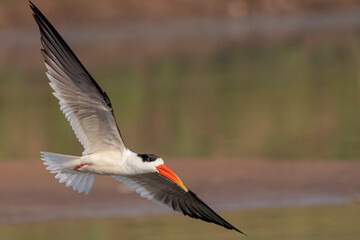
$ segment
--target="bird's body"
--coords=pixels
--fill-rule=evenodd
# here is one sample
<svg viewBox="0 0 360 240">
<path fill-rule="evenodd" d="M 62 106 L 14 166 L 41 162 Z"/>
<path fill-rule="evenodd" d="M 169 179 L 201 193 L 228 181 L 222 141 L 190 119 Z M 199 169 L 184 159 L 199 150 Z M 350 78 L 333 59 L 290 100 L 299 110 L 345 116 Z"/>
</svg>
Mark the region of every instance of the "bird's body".
<svg viewBox="0 0 360 240">
<path fill-rule="evenodd" d="M 141 174 L 150 172 L 154 172 L 155 165 L 163 164 L 163 160 L 160 158 L 153 162 L 142 162 L 137 155 L 137 154 L 127 149 L 122 153 L 118 151 L 107 151 L 94 153 L 89 155 L 85 155 L 79 158 L 79 160 L 71 162 L 68 166 L 65 166 L 70 170 L 76 168 L 76 171 L 86 173 L 92 173 L 102 175 L 128 175 Z"/>
<path fill-rule="evenodd" d="M 34 13 L 34 17 L 39 27 L 41 35 L 42 52 L 47 70 L 46 74 L 50 81 L 50 85 L 54 91 L 54 95 L 59 101 L 61 109 L 70 123 L 78 139 L 84 148 L 83 156 L 72 156 L 52 153 L 42 152 L 42 159 L 50 172 L 56 173 L 56 178 L 80 193 L 82 192 L 89 193 L 95 180 L 95 175 L 106 175 L 111 176 L 132 188 L 142 196 L 162 205 L 189 216 L 220 225 L 226 228 L 242 232 L 227 222 L 210 208 L 195 194 L 186 187 L 177 175 L 165 165 L 163 159 L 153 154 L 138 154 L 129 150 L 125 145 L 122 138 L 115 119 L 113 109 L 109 98 L 87 71 L 70 48 L 51 24 L 35 5 L 30 2 L 30 6 Z"/>
</svg>

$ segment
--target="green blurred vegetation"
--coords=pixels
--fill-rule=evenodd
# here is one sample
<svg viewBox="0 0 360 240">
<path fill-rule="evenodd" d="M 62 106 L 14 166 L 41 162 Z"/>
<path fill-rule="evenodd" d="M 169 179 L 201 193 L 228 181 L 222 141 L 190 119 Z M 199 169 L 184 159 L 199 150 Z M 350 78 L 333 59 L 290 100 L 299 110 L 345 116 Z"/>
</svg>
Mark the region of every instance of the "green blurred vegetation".
<svg viewBox="0 0 360 240">
<path fill-rule="evenodd" d="M 47 239 L 86 239 L 90 240 L 135 239 L 208 239 L 256 239 L 279 240 L 285 239 L 300 240 L 330 240 L 334 239 L 351 240 L 356 239 L 360 233 L 358 225 L 360 218 L 360 204 L 355 204 L 340 206 L 303 207 L 285 208 L 275 208 L 251 210 L 247 210 L 223 214 L 226 219 L 250 236 L 246 237 L 234 231 L 230 231 L 214 225 L 178 215 L 137 217 L 75 220 L 67 220 L 33 223 L 0 225 L 0 238 L 10 240 L 34 239 L 38 240 Z"/>
<path fill-rule="evenodd" d="M 302 40 L 296 40 L 279 43 L 269 43 L 225 44 L 205 56 L 198 56 L 197 53 L 175 54 L 157 58 L 140 64 L 99 64 L 102 60 L 89 64 L 85 64 L 94 77 L 108 94 L 113 104 L 120 129 L 128 147 L 137 152 L 152 152 L 166 158 L 175 156 L 256 158 L 279 159 L 354 159 L 360 157 L 360 103 L 359 98 L 360 54 L 359 35 L 353 35 L 340 39 L 335 37 L 318 39 L 314 42 Z M 65 118 L 60 111 L 56 100 L 51 94 L 42 68 L 34 70 L 7 67 L 0 69 L 0 107 L 1 111 L 0 126 L 0 160 L 40 157 L 39 150 L 72 154 L 80 154 L 82 150 Z"/>
</svg>

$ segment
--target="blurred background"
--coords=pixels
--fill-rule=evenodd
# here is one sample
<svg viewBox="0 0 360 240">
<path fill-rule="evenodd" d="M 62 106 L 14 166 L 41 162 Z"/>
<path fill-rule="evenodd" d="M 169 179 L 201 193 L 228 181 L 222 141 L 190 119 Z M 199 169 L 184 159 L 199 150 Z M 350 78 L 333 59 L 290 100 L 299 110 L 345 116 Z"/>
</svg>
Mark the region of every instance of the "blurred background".
<svg viewBox="0 0 360 240">
<path fill-rule="evenodd" d="M 118 123 L 127 146 L 134 152 L 159 154 L 181 176 L 185 183 L 233 224 L 248 234 L 250 239 L 355 239 L 360 233 L 360 180 L 360 93 L 360 2 L 353 0 L 334 1 L 308 0 L 190 0 L 117 1 L 111 0 L 41 1 L 33 1 L 61 34 L 88 70 L 110 97 Z M 239 239 L 239 234 L 162 210 L 132 193 L 127 188 L 111 179 L 99 178 L 89 196 L 83 196 L 57 183 L 41 164 L 39 151 L 79 155 L 82 149 L 51 92 L 40 52 L 39 32 L 26 1 L 20 0 L 0 0 L 0 173 L 3 177 L 0 186 L 0 239 Z"/>
</svg>

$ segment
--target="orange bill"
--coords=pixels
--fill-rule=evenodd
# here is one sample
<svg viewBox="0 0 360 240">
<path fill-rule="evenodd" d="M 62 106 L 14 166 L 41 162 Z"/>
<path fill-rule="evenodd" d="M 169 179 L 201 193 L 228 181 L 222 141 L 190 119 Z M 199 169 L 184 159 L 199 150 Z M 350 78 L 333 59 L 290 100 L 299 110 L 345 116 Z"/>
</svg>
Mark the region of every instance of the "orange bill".
<svg viewBox="0 0 360 240">
<path fill-rule="evenodd" d="M 155 168 L 158 170 L 159 174 L 165 177 L 179 185 L 182 188 L 187 192 L 188 192 L 188 190 L 184 185 L 178 176 L 171 170 L 166 166 L 163 164 L 160 165 Z"/>
</svg>

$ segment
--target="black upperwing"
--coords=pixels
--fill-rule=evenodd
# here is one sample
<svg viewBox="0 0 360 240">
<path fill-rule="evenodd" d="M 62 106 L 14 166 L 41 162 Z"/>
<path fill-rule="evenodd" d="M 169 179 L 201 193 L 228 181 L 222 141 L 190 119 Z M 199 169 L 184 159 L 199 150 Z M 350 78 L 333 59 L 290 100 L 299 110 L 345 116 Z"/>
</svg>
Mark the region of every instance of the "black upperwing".
<svg viewBox="0 0 360 240">
<path fill-rule="evenodd" d="M 194 193 L 190 190 L 186 191 L 181 187 L 175 183 L 159 174 L 160 173 L 145 173 L 147 174 L 142 174 L 130 176 L 112 176 L 116 179 L 126 184 L 133 189 L 143 197 L 161 205 L 165 206 L 182 213 L 193 218 L 200 219 L 204 221 L 211 222 L 229 229 L 234 230 L 246 235 L 245 233 L 236 228 L 225 220 L 214 211 Z"/>
</svg>

